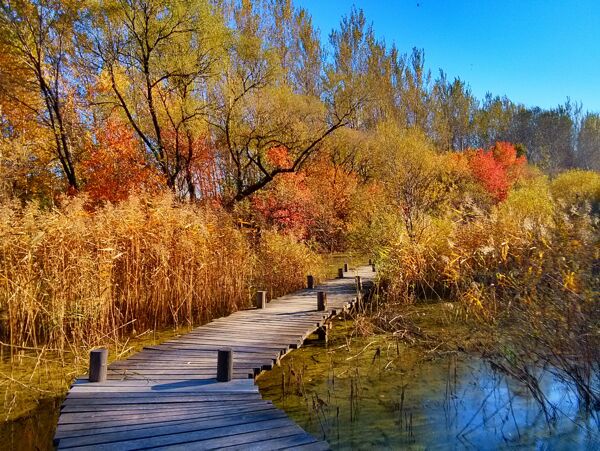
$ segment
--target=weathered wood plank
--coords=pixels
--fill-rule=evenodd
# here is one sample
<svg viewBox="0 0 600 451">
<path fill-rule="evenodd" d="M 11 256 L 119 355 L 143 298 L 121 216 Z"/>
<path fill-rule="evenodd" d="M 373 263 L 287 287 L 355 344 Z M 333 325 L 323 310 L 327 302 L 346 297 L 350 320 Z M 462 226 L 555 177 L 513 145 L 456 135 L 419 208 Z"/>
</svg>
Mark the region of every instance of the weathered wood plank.
<svg viewBox="0 0 600 451">
<path fill-rule="evenodd" d="M 120 432 L 97 434 L 84 436 L 60 438 L 60 448 L 66 448 L 95 445 L 109 445 L 121 442 L 128 442 L 134 448 L 150 446 L 160 446 L 166 444 L 196 440 L 204 438 L 224 437 L 236 430 L 248 431 L 269 429 L 273 427 L 285 426 L 290 422 L 284 412 L 276 409 L 265 413 L 244 414 L 232 417 L 205 420 L 172 425 L 167 423 L 165 425 L 141 430 L 127 430 Z"/>
<path fill-rule="evenodd" d="M 319 443 L 314 437 L 304 432 L 296 434 L 267 439 L 256 442 L 241 444 L 243 445 L 228 446 L 220 449 L 229 450 L 240 450 L 265 451 L 279 449 L 288 449 L 292 447 L 306 446 Z M 328 445 L 327 447 L 323 449 L 329 449 Z"/>
<path fill-rule="evenodd" d="M 221 449 L 237 445 L 241 445 L 246 449 L 250 449 L 251 446 L 259 443 L 273 436 L 285 437 L 296 433 L 303 430 L 296 425 L 291 424 L 287 426 L 279 426 L 273 425 L 269 428 L 259 429 L 252 431 L 202 440 L 176 444 L 169 446 L 162 446 L 157 449 L 164 450 L 203 449 Z"/>
<path fill-rule="evenodd" d="M 245 405 L 242 407 L 205 411 L 199 411 L 195 413 L 186 412 L 178 415 L 173 414 L 153 415 L 149 421 L 139 422 L 139 415 L 137 419 L 124 419 L 114 420 L 110 422 L 93 422 L 66 425 L 62 425 L 55 437 L 60 438 L 94 435 L 110 433 L 125 432 L 136 430 L 144 430 L 148 428 L 162 427 L 166 425 L 172 426 L 181 424 L 194 423 L 199 424 L 205 421 L 211 420 L 236 419 L 244 415 L 254 415 L 271 412 L 277 412 L 276 408 L 272 406 L 253 406 L 249 407 Z"/>
<path fill-rule="evenodd" d="M 140 409 L 117 412 L 111 412 L 101 411 L 68 413 L 62 412 L 59 421 L 59 431 L 90 428 L 92 424 L 101 427 L 115 425 L 137 425 L 142 426 L 151 422 L 162 420 L 163 418 L 174 419 L 192 417 L 196 415 L 201 415 L 206 417 L 251 411 L 258 411 L 272 409 L 273 405 L 263 400 L 253 402 L 246 402 L 238 404 L 231 403 L 216 410 L 212 407 L 196 407 L 192 406 L 165 408 L 158 408 L 152 409 L 152 416 L 149 421 L 147 409 Z"/>
<path fill-rule="evenodd" d="M 156 392 L 167 390 L 171 392 L 177 392 L 182 390 L 187 391 L 218 393 L 247 392 L 258 393 L 258 388 L 252 381 L 244 380 L 237 380 L 224 383 L 218 383 L 214 380 L 198 381 L 193 381 L 183 380 L 175 384 L 157 384 L 143 383 L 135 381 L 124 381 L 119 384 L 113 382 L 97 383 L 90 383 L 86 380 L 82 380 L 72 386 L 71 392 L 111 392 L 126 391 L 137 392 L 141 391 Z"/>
<path fill-rule="evenodd" d="M 195 403 L 165 403 L 160 405 L 154 404 L 134 404 L 112 405 L 96 405 L 92 406 L 83 404 L 64 406 L 60 414 L 68 413 L 89 414 L 118 414 L 116 413 L 129 414 L 139 412 L 146 412 L 150 413 L 162 410 L 173 410 L 171 411 L 186 409 L 215 409 L 215 406 L 219 408 L 226 406 L 242 406 L 247 404 L 249 400 L 242 400 L 238 401 L 222 401 Z M 261 400 L 257 396 L 256 400 Z"/>
</svg>

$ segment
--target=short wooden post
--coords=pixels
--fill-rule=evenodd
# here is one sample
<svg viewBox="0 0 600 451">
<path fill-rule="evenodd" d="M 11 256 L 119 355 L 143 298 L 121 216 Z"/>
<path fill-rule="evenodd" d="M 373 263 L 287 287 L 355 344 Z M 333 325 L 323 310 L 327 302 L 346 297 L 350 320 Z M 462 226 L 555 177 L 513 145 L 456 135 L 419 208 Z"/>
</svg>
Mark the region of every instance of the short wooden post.
<svg viewBox="0 0 600 451">
<path fill-rule="evenodd" d="M 356 279 L 356 286 L 358 291 L 361 292 L 362 290 L 362 283 L 361 276 L 356 276 L 355 281 Z"/>
<path fill-rule="evenodd" d="M 255 304 L 256 308 L 261 309 L 267 308 L 266 307 L 267 303 L 266 298 L 266 291 L 257 291 L 255 297 Z"/>
<path fill-rule="evenodd" d="M 233 373 L 233 352 L 231 348 L 224 348 L 218 350 L 217 368 L 217 382 L 227 382 L 231 381 Z"/>
<path fill-rule="evenodd" d="M 344 272 L 348 272 L 349 268 L 348 263 L 344 263 L 344 264 L 343 268 Z"/>
<path fill-rule="evenodd" d="M 338 268 L 338 278 L 344 278 L 344 272 L 343 268 Z"/>
<path fill-rule="evenodd" d="M 307 278 L 307 288 L 310 289 L 314 289 L 314 276 L 312 275 L 308 275 Z"/>
<path fill-rule="evenodd" d="M 372 271 L 374 272 L 376 271 L 376 267 L 374 263 L 372 265 L 371 263 Z"/>
<path fill-rule="evenodd" d="M 368 264 L 371 265 L 373 264 L 372 258 L 371 260 L 370 258 Z"/>
<path fill-rule="evenodd" d="M 107 363 L 108 349 L 97 349 L 90 352 L 89 375 L 89 382 L 105 382 L 107 378 Z"/>
<path fill-rule="evenodd" d="M 317 311 L 325 311 L 327 307 L 327 293 L 323 291 L 318 291 L 317 294 Z"/>
<path fill-rule="evenodd" d="M 317 334 L 318 340 L 323 341 L 326 343 L 327 343 L 328 339 L 328 329 L 326 325 L 319 327 L 316 332 L 317 332 Z"/>
</svg>

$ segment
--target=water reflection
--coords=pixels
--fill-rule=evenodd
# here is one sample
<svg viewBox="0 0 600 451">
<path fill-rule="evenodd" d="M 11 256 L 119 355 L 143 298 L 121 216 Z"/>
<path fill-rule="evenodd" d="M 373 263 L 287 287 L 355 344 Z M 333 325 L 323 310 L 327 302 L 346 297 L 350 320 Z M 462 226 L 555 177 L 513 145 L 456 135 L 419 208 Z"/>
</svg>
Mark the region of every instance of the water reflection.
<svg viewBox="0 0 600 451">
<path fill-rule="evenodd" d="M 600 448 L 600 428 L 597 413 L 588 416 L 583 412 L 572 389 L 546 372 L 540 375 L 540 384 L 547 398 L 549 408 L 545 414 L 538 403 L 521 384 L 495 370 L 484 360 L 453 355 L 434 359 L 380 337 L 375 340 L 352 343 L 350 350 L 339 344 L 326 348 L 312 346 L 296 351 L 276 370 L 261 378 L 259 382 L 263 396 L 283 408 L 305 429 L 317 436 L 324 437 L 336 449 L 400 448 L 405 449 L 492 449 L 507 448 L 588 450 Z"/>
</svg>

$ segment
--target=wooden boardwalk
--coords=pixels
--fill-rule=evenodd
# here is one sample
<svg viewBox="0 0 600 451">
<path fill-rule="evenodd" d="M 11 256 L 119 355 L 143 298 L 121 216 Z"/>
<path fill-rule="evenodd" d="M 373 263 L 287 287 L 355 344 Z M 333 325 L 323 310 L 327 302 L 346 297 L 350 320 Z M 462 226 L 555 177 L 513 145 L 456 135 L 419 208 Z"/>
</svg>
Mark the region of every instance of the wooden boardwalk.
<svg viewBox="0 0 600 451">
<path fill-rule="evenodd" d="M 130 450 L 139 449 L 261 449 L 299 449 L 314 450 L 329 449 L 328 444 L 311 436 L 268 401 L 263 400 L 253 379 L 262 371 L 271 369 L 285 354 L 301 345 L 307 337 L 326 324 L 331 317 L 351 307 L 357 298 L 355 276 L 360 275 L 364 283 L 372 280 L 374 273 L 369 265 L 344 273 L 344 278 L 329 280 L 314 289 L 306 289 L 271 301 L 266 308 L 240 311 L 197 328 L 185 335 L 156 346 L 149 347 L 123 361 L 117 361 L 108 366 L 107 382 L 90 383 L 87 378 L 76 379 L 63 404 L 55 438 L 58 449 Z M 233 379 L 229 382 L 216 382 L 217 350 L 230 347 L 233 351 Z M 327 311 L 317 311 L 317 291 L 327 291 Z"/>
</svg>

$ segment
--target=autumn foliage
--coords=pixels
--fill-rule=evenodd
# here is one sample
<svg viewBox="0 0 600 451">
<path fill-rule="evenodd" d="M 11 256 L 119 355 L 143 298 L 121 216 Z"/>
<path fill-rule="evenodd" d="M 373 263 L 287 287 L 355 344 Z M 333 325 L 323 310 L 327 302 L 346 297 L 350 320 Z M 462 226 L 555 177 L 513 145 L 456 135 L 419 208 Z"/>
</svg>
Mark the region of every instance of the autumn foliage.
<svg viewBox="0 0 600 451">
<path fill-rule="evenodd" d="M 511 143 L 503 142 L 499 142 L 487 150 L 481 149 L 471 150 L 467 151 L 463 157 L 467 159 L 470 170 L 473 176 L 489 193 L 497 202 L 505 200 L 508 194 L 510 189 L 519 178 L 524 174 L 524 170 L 526 163 L 525 157 L 521 156 L 517 156 L 517 152 L 515 148 Z"/>
<path fill-rule="evenodd" d="M 350 213 L 352 200 L 357 188 L 357 179 L 356 175 L 334 165 L 326 157 L 314 160 L 310 166 L 294 173 L 279 174 L 269 187 L 251 198 L 251 203 L 257 222 L 267 227 L 292 234 L 301 239 L 315 241 L 325 250 L 338 250 L 343 248 L 345 233 L 347 229 L 347 220 Z M 291 161 L 285 148 L 275 147 L 268 152 L 268 159 L 270 164 L 286 167 Z"/>
<path fill-rule="evenodd" d="M 87 180 L 85 190 L 94 203 L 109 201 L 114 203 L 125 200 L 133 193 L 142 191 L 147 192 L 157 192 L 164 183 L 159 173 L 146 162 L 139 142 L 130 128 L 116 119 L 110 119 L 96 132 L 96 144 L 90 144 L 87 156 L 82 162 L 82 171 Z"/>
</svg>

